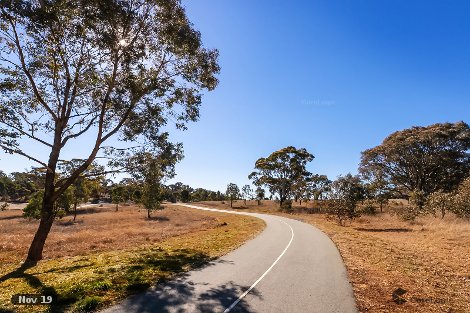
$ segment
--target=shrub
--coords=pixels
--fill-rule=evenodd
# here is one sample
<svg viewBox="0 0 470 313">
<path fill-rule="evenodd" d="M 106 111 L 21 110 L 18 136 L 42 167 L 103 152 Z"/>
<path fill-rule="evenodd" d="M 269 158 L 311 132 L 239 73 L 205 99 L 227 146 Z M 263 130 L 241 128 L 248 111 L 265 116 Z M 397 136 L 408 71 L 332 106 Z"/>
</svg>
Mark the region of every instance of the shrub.
<svg viewBox="0 0 470 313">
<path fill-rule="evenodd" d="M 36 192 L 33 196 L 29 201 L 27 206 L 23 210 L 23 217 L 28 218 L 40 219 L 44 191 L 40 191 Z M 72 189 L 67 189 L 58 199 L 55 204 L 54 211 L 54 216 L 58 218 L 62 218 L 70 211 L 72 204 Z"/>
<path fill-rule="evenodd" d="M 372 205 L 368 204 L 361 208 L 362 209 L 358 212 L 361 214 L 368 215 L 373 215 L 377 214 L 377 208 Z"/>
<path fill-rule="evenodd" d="M 351 220 L 360 216 L 360 212 L 356 211 L 356 205 L 349 202 L 350 201 L 345 201 L 341 199 L 336 199 L 331 202 L 331 206 L 328 210 L 327 217 L 331 219 L 335 219 L 339 225 L 344 226 L 346 220 Z"/>
<path fill-rule="evenodd" d="M 280 211 L 285 212 L 292 212 L 292 201 L 290 200 L 287 200 L 283 201 L 283 202 L 280 207 Z"/>
<path fill-rule="evenodd" d="M 417 216 L 427 213 L 429 213 L 429 211 L 427 211 L 427 207 L 425 206 L 426 202 L 426 197 L 423 191 L 416 190 L 416 191 L 411 192 L 409 195 L 409 206 L 400 212 L 399 213 L 400 216 L 403 220 L 410 221 L 414 220 Z"/>
<path fill-rule="evenodd" d="M 426 211 L 430 212 L 434 215 L 436 215 L 436 212 L 440 212 L 441 218 L 445 218 L 444 217 L 447 211 L 455 211 L 455 194 L 451 193 L 447 193 L 440 191 L 435 192 L 428 196 L 427 200 L 425 205 Z"/>
<path fill-rule="evenodd" d="M 0 205 L 0 211 L 2 211 L 6 210 L 9 206 L 10 205 L 6 202 L 5 202 L 1 204 Z"/>
<path fill-rule="evenodd" d="M 453 211 L 457 216 L 465 218 L 470 218 L 470 178 L 469 176 L 459 187 L 457 193 L 454 198 L 454 206 Z"/>
<path fill-rule="evenodd" d="M 25 208 L 23 210 L 23 217 L 28 218 L 40 219 L 40 212 L 42 204 L 43 195 L 43 191 L 40 191 L 35 193 L 29 201 Z"/>
<path fill-rule="evenodd" d="M 334 218 L 340 225 L 344 225 L 344 221 L 348 219 L 352 220 L 360 215 L 356 208 L 358 202 L 364 200 L 365 196 L 365 189 L 358 176 L 352 176 L 350 173 L 345 176 L 339 176 L 337 180 L 332 183 L 331 194 L 331 205 L 328 211 L 328 218 Z"/>
</svg>

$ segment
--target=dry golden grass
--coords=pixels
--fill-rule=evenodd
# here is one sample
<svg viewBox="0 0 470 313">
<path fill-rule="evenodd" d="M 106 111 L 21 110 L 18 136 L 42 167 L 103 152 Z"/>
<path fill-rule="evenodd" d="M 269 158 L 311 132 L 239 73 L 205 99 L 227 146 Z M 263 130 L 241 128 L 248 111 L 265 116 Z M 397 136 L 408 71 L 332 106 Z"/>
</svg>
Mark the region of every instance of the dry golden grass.
<svg viewBox="0 0 470 313">
<path fill-rule="evenodd" d="M 239 210 L 265 212 L 284 215 L 313 224 L 329 235 L 338 247 L 347 267 L 354 290 L 359 310 L 363 312 L 470 312 L 470 222 L 450 216 L 443 219 L 428 216 L 420 218 L 413 222 L 406 222 L 387 213 L 362 217 L 344 227 L 326 219 L 323 214 L 313 214 L 297 213 L 289 215 L 277 212 L 277 205 L 269 201 L 263 201 L 263 205 L 257 206 L 254 201 L 249 201 L 245 207 L 242 200 L 233 204 Z M 397 304 L 392 301 L 392 292 L 399 287 L 407 291 L 404 304 Z M 225 209 L 230 209 L 229 203 L 213 202 L 205 202 L 202 204 Z"/>
<path fill-rule="evenodd" d="M 71 217 L 65 217 L 59 220 L 54 224 L 45 246 L 44 255 L 45 259 L 79 255 L 92 251 L 96 252 L 126 248 L 149 242 L 158 242 L 170 237 L 202 229 L 212 228 L 220 224 L 220 218 L 204 212 L 181 207 L 177 208 L 170 206 L 163 210 L 154 212 L 151 221 L 146 218 L 146 211 L 135 206 L 120 206 L 119 211 L 115 212 L 114 206 L 106 205 L 102 207 L 83 208 L 77 218 L 74 224 Z M 18 263 L 23 260 L 38 224 L 37 220 L 28 220 L 21 217 L 22 210 L 7 210 L 0 213 L 0 263 Z"/>
<path fill-rule="evenodd" d="M 114 212 L 114 207 L 105 207 L 91 210 L 77 217 L 78 223 L 70 224 L 70 217 L 66 217 L 54 226 L 45 248 L 46 259 L 25 271 L 14 271 L 24 256 L 38 222 L 18 218 L 21 212 L 13 211 L 0 212 L 0 246 L 5 248 L 0 249 L 0 312 L 38 312 L 47 309 L 53 312 L 74 311 L 91 311 L 109 304 L 130 294 L 144 289 L 159 281 L 170 278 L 177 273 L 200 266 L 212 259 L 228 252 L 254 236 L 264 228 L 264 221 L 250 217 L 195 210 L 179 206 L 168 206 L 165 210 L 154 213 L 155 218 L 151 220 L 146 219 L 146 212 L 135 207 L 122 207 L 119 212 Z M 56 294 L 59 300 L 52 307 L 39 306 L 33 307 L 15 306 L 10 303 L 11 296 L 17 293 L 39 293 Z"/>
</svg>

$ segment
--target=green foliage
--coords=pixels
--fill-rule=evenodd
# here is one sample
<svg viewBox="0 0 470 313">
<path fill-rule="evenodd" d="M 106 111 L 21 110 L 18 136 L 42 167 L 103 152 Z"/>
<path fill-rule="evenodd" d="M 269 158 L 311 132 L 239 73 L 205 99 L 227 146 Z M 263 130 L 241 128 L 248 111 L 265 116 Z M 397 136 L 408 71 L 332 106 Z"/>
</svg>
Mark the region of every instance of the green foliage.
<svg viewBox="0 0 470 313">
<path fill-rule="evenodd" d="M 279 210 L 282 212 L 286 212 L 288 213 L 292 212 L 293 208 L 292 207 L 292 201 L 290 200 L 285 200 L 280 206 Z"/>
<path fill-rule="evenodd" d="M 42 172 L 36 169 L 34 169 L 28 172 L 14 172 L 8 176 L 0 170 L 0 200 L 7 201 L 28 201 L 33 194 L 37 191 L 41 189 L 43 182 L 44 176 Z"/>
<path fill-rule="evenodd" d="M 375 170 L 364 171 L 361 173 L 363 178 L 368 182 L 365 184 L 366 192 L 366 199 L 373 199 L 379 204 L 381 212 L 382 212 L 384 204 L 388 203 L 388 200 L 393 197 L 394 188 L 385 178 L 383 173 L 381 169 L 375 168 Z"/>
<path fill-rule="evenodd" d="M 331 206 L 328 213 L 330 217 L 334 218 L 340 225 L 344 225 L 345 220 L 349 219 L 350 220 L 359 216 L 360 214 L 356 209 L 357 203 L 365 198 L 365 190 L 363 184 L 358 176 L 353 176 L 350 174 L 343 176 L 339 176 L 337 180 L 332 183 L 331 200 L 332 205 Z"/>
<path fill-rule="evenodd" d="M 88 170 L 97 156 L 103 153 L 113 160 L 120 159 L 125 153 L 141 152 L 140 147 L 155 154 L 169 138 L 162 130 L 171 120 L 177 129 L 185 129 L 189 122 L 197 121 L 203 92 L 213 90 L 218 84 L 218 50 L 204 48 L 200 34 L 189 20 L 180 0 L 156 1 L 147 0 L 125 1 L 104 0 L 96 1 L 3 1 L 0 13 L 0 59 L 0 91 L 2 98 L 0 105 L 0 148 L 5 152 L 29 159 L 45 170 L 45 178 L 40 188 L 23 194 L 29 194 L 40 189 L 45 190 L 41 215 L 43 219 L 28 255 L 28 260 L 39 261 L 52 221 L 53 203 L 82 175 Z M 71 171 L 59 178 L 57 165 L 64 149 L 76 149 L 74 139 L 84 136 L 95 140 L 75 151 L 84 156 Z M 127 146 L 139 145 L 134 149 L 115 149 L 115 142 L 111 138 L 127 142 Z M 31 140 L 40 145 L 41 149 L 25 149 Z M 118 171 L 124 170 L 119 162 L 109 162 Z M 38 153 L 44 147 L 49 153 Z"/>
<path fill-rule="evenodd" d="M 74 204 L 77 204 L 82 203 L 88 201 L 91 191 L 91 181 L 88 179 L 84 177 L 79 177 L 73 184 L 73 200 Z"/>
<path fill-rule="evenodd" d="M 381 145 L 362 152 L 360 170 L 362 174 L 381 185 L 402 193 L 423 192 L 425 196 L 440 190 L 447 192 L 454 190 L 468 175 L 470 170 L 470 128 L 465 122 L 451 123 L 436 124 L 425 127 L 414 127 L 393 133 L 385 139 Z"/>
<path fill-rule="evenodd" d="M 464 218 L 470 218 L 470 177 L 469 177 L 460 185 L 454 198 L 454 205 L 453 212 L 458 216 Z"/>
<path fill-rule="evenodd" d="M 230 199 L 231 208 L 233 205 L 233 200 L 237 200 L 240 195 L 240 191 L 238 186 L 234 183 L 229 183 L 227 186 L 226 193 L 226 197 Z"/>
<path fill-rule="evenodd" d="M 189 202 L 191 198 L 191 195 L 189 190 L 187 189 L 183 189 L 180 193 L 180 197 L 182 202 L 185 203 Z"/>
<path fill-rule="evenodd" d="M 171 184 L 165 187 L 166 190 L 165 195 L 165 199 L 171 201 L 180 201 L 186 203 L 190 201 L 191 199 L 191 194 L 194 190 L 191 187 L 180 182 L 176 182 L 178 183 Z"/>
<path fill-rule="evenodd" d="M 210 191 L 203 188 L 196 188 L 190 195 L 190 199 L 193 201 L 205 201 L 209 200 L 209 197 Z"/>
<path fill-rule="evenodd" d="M 309 195 L 313 195 L 313 198 L 316 200 L 322 199 L 325 194 L 331 190 L 331 182 L 326 175 L 322 175 L 316 174 L 311 177 L 312 178 L 308 181 L 308 185 Z"/>
<path fill-rule="evenodd" d="M 43 193 L 44 192 L 40 191 L 35 193 L 26 206 L 23 210 L 23 217 L 27 218 L 31 218 L 38 219 L 41 217 L 41 211 L 43 199 Z"/>
<path fill-rule="evenodd" d="M 119 204 L 123 202 L 124 200 L 125 187 L 121 185 L 115 185 L 111 190 L 111 197 L 112 203 Z"/>
<path fill-rule="evenodd" d="M 425 205 L 425 210 L 435 215 L 438 211 L 443 219 L 447 211 L 455 211 L 455 193 L 447 193 L 440 191 L 436 191 L 427 197 Z"/>
<path fill-rule="evenodd" d="M 244 200 L 246 205 L 246 200 L 254 198 L 253 197 L 253 190 L 250 185 L 244 185 L 242 188 L 241 192 L 241 196 Z"/>
<path fill-rule="evenodd" d="M 4 201 L 9 200 L 11 191 L 13 188 L 13 181 L 2 171 L 0 171 L 0 200 Z"/>
<path fill-rule="evenodd" d="M 360 215 L 373 215 L 377 214 L 377 208 L 371 204 L 366 204 L 365 206 L 361 208 L 358 212 Z"/>
<path fill-rule="evenodd" d="M 76 303 L 74 308 L 74 312 L 81 313 L 87 313 L 96 311 L 102 303 L 102 299 L 100 297 L 96 296 L 87 296 Z"/>
<path fill-rule="evenodd" d="M 53 213 L 55 217 L 62 217 L 69 213 L 73 204 L 73 187 L 70 187 L 59 197 L 54 205 Z M 23 210 L 23 217 L 28 218 L 41 219 L 41 210 L 43 203 L 43 199 L 44 191 L 38 191 L 32 196 L 30 200 L 26 206 Z"/>
<path fill-rule="evenodd" d="M 161 184 L 157 181 L 147 181 L 143 186 L 141 202 L 148 211 L 149 218 L 151 212 L 157 210 L 161 210 L 164 208 L 161 204 Z"/>
<path fill-rule="evenodd" d="M 8 210 L 9 204 L 5 202 L 3 203 L 1 203 L 0 206 L 0 211 L 5 211 L 7 208 Z"/>
<path fill-rule="evenodd" d="M 409 193 L 409 206 L 403 210 L 400 214 L 403 219 L 406 220 L 414 220 L 417 216 L 429 213 L 426 209 L 428 208 L 425 206 L 426 202 L 426 196 L 423 191 L 416 190 Z"/>
<path fill-rule="evenodd" d="M 60 195 L 55 204 L 54 210 L 55 210 L 57 218 L 58 217 L 62 217 L 64 216 L 71 211 L 71 209 L 74 203 L 74 191 L 75 187 L 71 186 L 63 193 Z"/>
<path fill-rule="evenodd" d="M 312 174 L 306 170 L 306 164 L 314 159 L 314 156 L 305 149 L 297 149 L 294 147 L 290 146 L 274 152 L 266 158 L 261 158 L 256 161 L 255 166 L 255 171 L 250 174 L 248 178 L 253 180 L 255 186 L 266 186 L 269 190 L 271 194 L 278 194 L 281 205 L 286 200 L 291 198 L 295 191 L 295 185 L 308 179 Z"/>
<path fill-rule="evenodd" d="M 91 290 L 98 291 L 106 291 L 112 289 L 112 284 L 110 281 L 106 281 L 106 280 L 104 281 L 97 281 L 92 283 L 90 287 Z"/>
<path fill-rule="evenodd" d="M 259 186 L 258 186 L 255 192 L 256 196 L 256 200 L 258 201 L 258 205 L 261 205 L 261 200 L 263 200 L 265 196 L 265 190 Z"/>
</svg>

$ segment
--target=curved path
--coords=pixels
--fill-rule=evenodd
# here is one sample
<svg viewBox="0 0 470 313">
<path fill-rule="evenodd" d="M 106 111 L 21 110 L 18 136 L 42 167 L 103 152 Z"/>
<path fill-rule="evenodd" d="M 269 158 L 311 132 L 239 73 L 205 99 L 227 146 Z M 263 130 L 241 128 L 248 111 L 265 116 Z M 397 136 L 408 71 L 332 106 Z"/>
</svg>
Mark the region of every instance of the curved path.
<svg viewBox="0 0 470 313">
<path fill-rule="evenodd" d="M 281 313 L 312 312 L 326 313 L 333 312 L 344 313 L 357 312 L 353 292 L 348 280 L 347 273 L 340 255 L 332 241 L 321 231 L 308 224 L 292 219 L 265 214 L 245 213 L 212 209 L 190 205 L 184 205 L 190 208 L 254 216 L 266 221 L 266 228 L 261 234 L 234 251 L 198 270 L 191 271 L 170 282 L 151 289 L 145 293 L 128 298 L 121 303 L 104 311 L 105 313 L 144 312 L 180 313 L 193 312 L 277 312 Z"/>
</svg>

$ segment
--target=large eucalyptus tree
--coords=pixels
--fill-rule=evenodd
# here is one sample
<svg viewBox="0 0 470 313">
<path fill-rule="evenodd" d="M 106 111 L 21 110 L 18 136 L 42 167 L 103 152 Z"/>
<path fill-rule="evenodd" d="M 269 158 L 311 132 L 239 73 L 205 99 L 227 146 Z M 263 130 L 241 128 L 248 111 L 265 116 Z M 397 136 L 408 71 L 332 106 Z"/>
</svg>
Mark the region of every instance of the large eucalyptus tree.
<svg viewBox="0 0 470 313">
<path fill-rule="evenodd" d="M 290 199 L 294 195 L 296 186 L 301 182 L 308 181 L 312 174 L 306 168 L 307 163 L 314 159 L 313 155 L 303 148 L 298 149 L 292 146 L 290 146 L 274 152 L 265 158 L 259 158 L 255 164 L 255 170 L 247 177 L 253 180 L 255 186 L 266 186 L 269 190 L 271 194 L 279 195 L 280 205 L 286 200 Z"/>
<path fill-rule="evenodd" d="M 45 180 L 40 223 L 28 253 L 27 261 L 41 260 L 44 245 L 54 219 L 54 203 L 92 163 L 100 154 L 105 144 L 115 144 L 114 137 L 146 147 L 146 152 L 157 147 L 162 133 L 161 129 L 170 119 L 179 128 L 185 128 L 186 122 L 198 120 L 201 91 L 214 89 L 218 82 L 215 75 L 220 71 L 217 63 L 218 51 L 203 48 L 200 34 L 189 21 L 179 0 L 12 0 L 0 2 L 0 146 L 5 152 L 28 158 L 47 170 Z M 83 153 L 83 160 L 65 179 L 57 180 L 57 165 L 64 149 L 74 149 Z M 46 158 L 32 149 L 27 140 L 36 142 L 48 151 Z M 90 146 L 74 146 L 74 139 L 85 136 Z"/>
</svg>

